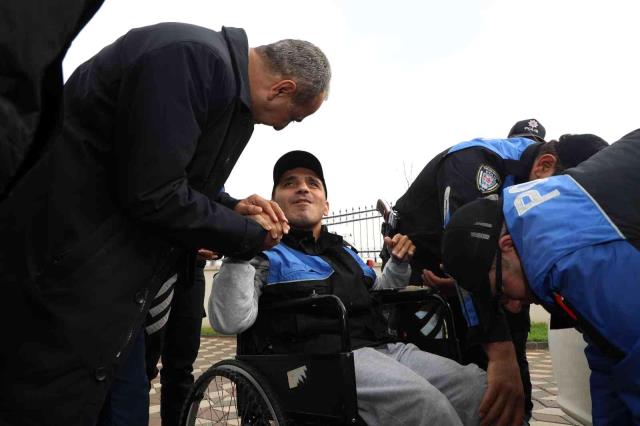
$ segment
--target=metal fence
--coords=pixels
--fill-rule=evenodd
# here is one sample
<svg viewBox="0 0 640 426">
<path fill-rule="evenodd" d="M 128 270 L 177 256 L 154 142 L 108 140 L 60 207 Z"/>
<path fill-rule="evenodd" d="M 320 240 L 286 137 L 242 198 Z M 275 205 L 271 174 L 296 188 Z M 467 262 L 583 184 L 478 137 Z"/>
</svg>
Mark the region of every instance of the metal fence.
<svg viewBox="0 0 640 426">
<path fill-rule="evenodd" d="M 345 240 L 356 248 L 361 258 L 366 261 L 370 259 L 380 263 L 379 253 L 383 245 L 383 237 L 381 233 L 381 226 L 383 219 L 373 206 L 367 206 L 363 207 L 354 207 L 350 209 L 335 211 L 322 220 L 331 232 L 341 235 Z"/>
</svg>

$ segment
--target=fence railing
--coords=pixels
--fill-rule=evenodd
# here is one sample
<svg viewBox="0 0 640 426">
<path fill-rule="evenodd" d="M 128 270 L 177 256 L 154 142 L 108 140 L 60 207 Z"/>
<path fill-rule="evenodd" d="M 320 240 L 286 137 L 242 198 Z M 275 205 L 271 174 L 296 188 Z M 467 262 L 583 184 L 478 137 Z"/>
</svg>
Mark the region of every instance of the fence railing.
<svg viewBox="0 0 640 426">
<path fill-rule="evenodd" d="M 365 261 L 371 259 L 380 263 L 379 253 L 383 245 L 383 237 L 381 233 L 381 226 L 383 219 L 373 206 L 365 206 L 331 212 L 331 214 L 323 219 L 323 224 L 327 225 L 328 229 L 332 232 L 341 235 L 345 240 L 356 248 L 361 258 Z"/>
</svg>

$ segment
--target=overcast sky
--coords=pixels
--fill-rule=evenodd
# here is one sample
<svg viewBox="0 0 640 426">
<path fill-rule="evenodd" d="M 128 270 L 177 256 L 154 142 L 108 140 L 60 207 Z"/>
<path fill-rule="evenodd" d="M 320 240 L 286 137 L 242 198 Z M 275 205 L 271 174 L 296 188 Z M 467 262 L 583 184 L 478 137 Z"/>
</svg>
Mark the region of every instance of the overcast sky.
<svg viewBox="0 0 640 426">
<path fill-rule="evenodd" d="M 476 137 L 504 137 L 515 121 L 535 117 L 546 127 L 548 139 L 567 133 L 596 133 L 611 143 L 639 126 L 640 98 L 640 24 L 640 1 L 539 0 L 535 1 L 498 0 L 458 1 L 454 0 L 390 1 L 372 0 L 220 1 L 108 0 L 75 40 L 64 62 L 65 76 L 69 76 L 77 66 L 130 29 L 163 21 L 189 22 L 218 30 L 222 25 L 245 28 L 251 47 L 286 38 L 306 39 L 321 47 L 330 60 L 333 72 L 330 97 L 318 113 L 279 132 L 259 125 L 226 184 L 228 192 L 239 199 L 254 192 L 269 197 L 272 166 L 279 156 L 292 149 L 305 149 L 317 155 L 323 163 L 332 209 L 373 204 L 379 196 L 394 202 L 429 160 L 450 145 Z"/>
</svg>

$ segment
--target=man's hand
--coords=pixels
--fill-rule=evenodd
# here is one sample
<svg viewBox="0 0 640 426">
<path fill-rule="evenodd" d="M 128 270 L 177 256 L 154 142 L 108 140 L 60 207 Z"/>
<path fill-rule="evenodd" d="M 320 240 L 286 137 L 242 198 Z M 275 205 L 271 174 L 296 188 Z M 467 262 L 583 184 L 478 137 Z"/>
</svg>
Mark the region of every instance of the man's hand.
<svg viewBox="0 0 640 426">
<path fill-rule="evenodd" d="M 258 195 L 254 194 L 244 199 L 239 201 L 234 210 L 236 213 L 247 216 L 252 216 L 264 214 L 274 223 L 280 223 L 283 231 L 285 234 L 289 232 L 289 227 L 288 220 L 278 204 L 274 201 L 267 200 Z"/>
<path fill-rule="evenodd" d="M 456 294 L 456 283 L 454 279 L 450 277 L 443 278 L 438 276 L 431 271 L 424 268 L 422 272 L 422 277 L 424 284 L 430 287 L 437 289 L 445 296 L 452 296 Z"/>
<path fill-rule="evenodd" d="M 271 248 L 279 243 L 284 233 L 283 227 L 283 223 L 279 222 L 273 222 L 269 216 L 264 213 L 259 214 L 247 216 L 251 219 L 255 221 L 260 225 L 267 231 L 267 235 L 265 238 L 262 249 L 266 250 Z"/>
<path fill-rule="evenodd" d="M 205 249 L 199 249 L 197 253 L 197 256 L 199 260 L 214 260 L 219 259 L 219 257 L 218 253 Z"/>
<path fill-rule="evenodd" d="M 415 246 L 408 236 L 400 234 L 396 234 L 392 238 L 388 237 L 384 237 L 384 242 L 392 256 L 397 262 L 409 262 L 412 258 L 415 252 Z"/>
<path fill-rule="evenodd" d="M 502 307 L 506 310 L 515 314 L 520 313 L 523 307 L 523 302 L 520 300 L 510 299 L 508 299 L 502 303 Z"/>
<path fill-rule="evenodd" d="M 487 374 L 488 386 L 479 408 L 479 412 L 482 419 L 482 426 L 494 425 L 499 426 L 521 426 L 524 418 L 524 392 L 514 348 L 512 342 L 494 342 L 484 345 L 489 359 Z"/>
</svg>

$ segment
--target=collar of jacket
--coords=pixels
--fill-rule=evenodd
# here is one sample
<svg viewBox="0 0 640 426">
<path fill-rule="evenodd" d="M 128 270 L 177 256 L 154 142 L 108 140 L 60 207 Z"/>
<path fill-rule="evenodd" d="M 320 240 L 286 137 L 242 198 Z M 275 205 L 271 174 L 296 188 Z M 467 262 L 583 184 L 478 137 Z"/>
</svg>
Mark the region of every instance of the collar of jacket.
<svg viewBox="0 0 640 426">
<path fill-rule="evenodd" d="M 334 247 L 341 247 L 344 245 L 343 238 L 336 234 L 329 232 L 326 226 L 323 224 L 318 240 L 314 239 L 312 231 L 297 229 L 292 228 L 288 234 L 284 236 L 282 242 L 295 249 L 311 255 L 318 255 L 323 253 L 327 250 Z"/>
<path fill-rule="evenodd" d="M 248 72 L 248 54 L 249 50 L 248 41 L 245 31 L 239 28 L 227 27 L 223 27 L 222 32 L 228 45 L 233 65 L 235 77 L 239 83 L 237 86 L 237 95 L 249 110 L 251 110 L 251 102 L 249 81 Z"/>
</svg>

